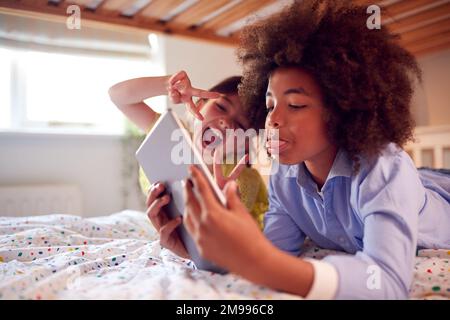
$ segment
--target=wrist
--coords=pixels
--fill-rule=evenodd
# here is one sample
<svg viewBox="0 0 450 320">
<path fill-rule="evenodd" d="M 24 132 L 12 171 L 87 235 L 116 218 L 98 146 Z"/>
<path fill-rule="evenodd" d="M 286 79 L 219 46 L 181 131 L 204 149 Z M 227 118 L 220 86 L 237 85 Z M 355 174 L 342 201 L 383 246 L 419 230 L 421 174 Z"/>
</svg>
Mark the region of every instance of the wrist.
<svg viewBox="0 0 450 320">
<path fill-rule="evenodd" d="M 146 99 L 152 98 L 158 96 L 162 96 L 167 95 L 167 86 L 168 80 L 170 76 L 157 76 L 155 77 L 148 77 L 138 78 L 139 83 L 134 84 L 136 85 L 131 86 L 132 90 L 131 89 L 132 94 L 138 96 L 139 100 L 143 101 Z"/>
<path fill-rule="evenodd" d="M 270 277 L 274 267 L 276 263 L 277 248 L 270 243 L 267 239 L 263 239 L 263 241 L 260 246 L 256 246 L 251 259 L 241 270 L 240 275 L 249 280 L 263 285 L 267 285 L 267 278 Z"/>
<path fill-rule="evenodd" d="M 267 250 L 267 254 L 261 257 L 258 265 L 257 270 L 253 269 L 255 279 L 254 281 L 262 285 L 278 290 L 305 297 L 310 292 L 314 277 L 314 268 L 311 263 L 300 258 L 289 254 L 279 249 L 270 243 L 271 245 L 271 249 Z"/>
<path fill-rule="evenodd" d="M 170 84 L 170 80 L 173 75 L 166 75 L 168 76 L 163 76 L 163 83 L 166 90 L 167 91 L 169 90 Z"/>
</svg>

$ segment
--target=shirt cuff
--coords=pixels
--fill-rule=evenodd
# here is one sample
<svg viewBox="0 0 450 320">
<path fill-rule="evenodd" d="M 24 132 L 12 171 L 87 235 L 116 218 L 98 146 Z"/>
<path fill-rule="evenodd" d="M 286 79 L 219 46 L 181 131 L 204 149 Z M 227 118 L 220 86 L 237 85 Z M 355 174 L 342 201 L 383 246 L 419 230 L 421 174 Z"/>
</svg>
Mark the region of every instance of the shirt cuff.
<svg viewBox="0 0 450 320">
<path fill-rule="evenodd" d="M 330 300 L 335 298 L 337 292 L 338 286 L 338 273 L 336 269 L 332 264 L 314 259 L 306 258 L 304 260 L 312 264 L 314 269 L 314 277 L 312 286 L 309 292 L 306 297 L 306 299 L 315 300 Z"/>
</svg>

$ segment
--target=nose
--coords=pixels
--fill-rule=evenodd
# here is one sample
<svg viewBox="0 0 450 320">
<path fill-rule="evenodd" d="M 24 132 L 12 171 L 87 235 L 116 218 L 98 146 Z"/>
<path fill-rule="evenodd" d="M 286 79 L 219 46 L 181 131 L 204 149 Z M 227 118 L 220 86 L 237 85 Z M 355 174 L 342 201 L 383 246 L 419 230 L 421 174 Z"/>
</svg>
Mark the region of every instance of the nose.
<svg viewBox="0 0 450 320">
<path fill-rule="evenodd" d="M 234 122 L 230 120 L 232 119 L 225 118 L 221 118 L 218 123 L 220 128 L 225 132 L 225 130 L 229 129 L 233 129 L 233 125 L 231 124 Z"/>
<path fill-rule="evenodd" d="M 266 119 L 266 123 L 267 127 L 272 128 L 278 128 L 283 125 L 284 121 L 283 118 L 283 114 L 281 108 L 277 106 L 278 107 L 274 107 L 270 113 L 269 112 Z"/>
</svg>

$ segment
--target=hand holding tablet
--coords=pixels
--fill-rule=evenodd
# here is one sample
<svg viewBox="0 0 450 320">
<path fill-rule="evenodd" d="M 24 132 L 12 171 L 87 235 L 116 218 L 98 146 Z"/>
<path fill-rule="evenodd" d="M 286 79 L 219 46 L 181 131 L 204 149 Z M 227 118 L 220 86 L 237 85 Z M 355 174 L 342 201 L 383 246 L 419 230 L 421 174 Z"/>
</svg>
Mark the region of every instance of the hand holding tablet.
<svg viewBox="0 0 450 320">
<path fill-rule="evenodd" d="M 166 113 L 161 116 L 137 151 L 136 156 L 148 179 L 152 183 L 160 182 L 164 184 L 165 188 L 165 194 L 170 194 L 170 200 L 164 209 L 167 214 L 169 219 L 174 219 L 184 214 L 185 210 L 185 204 L 183 183 L 189 176 L 189 166 L 194 164 L 203 172 L 211 187 L 220 202 L 225 205 L 226 201 L 224 196 L 218 185 L 217 185 L 202 158 L 200 153 L 193 143 L 189 134 L 173 111 L 169 109 Z M 198 268 L 221 273 L 227 272 L 204 259 L 200 255 L 192 238 L 191 237 L 182 223 L 176 230 L 192 260 Z M 183 154 L 181 151 L 189 150 L 190 154 Z"/>
</svg>

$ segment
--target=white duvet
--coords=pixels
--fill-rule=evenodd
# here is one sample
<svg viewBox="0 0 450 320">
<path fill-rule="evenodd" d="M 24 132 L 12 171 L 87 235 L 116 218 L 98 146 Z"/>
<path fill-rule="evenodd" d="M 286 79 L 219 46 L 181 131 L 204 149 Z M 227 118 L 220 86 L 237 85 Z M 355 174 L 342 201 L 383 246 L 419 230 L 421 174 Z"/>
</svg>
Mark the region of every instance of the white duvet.
<svg viewBox="0 0 450 320">
<path fill-rule="evenodd" d="M 235 275 L 220 275 L 195 269 L 191 262 L 177 257 L 160 247 L 157 234 L 143 213 L 134 211 L 124 211 L 113 215 L 96 218 L 83 218 L 67 215 L 54 215 L 16 218 L 0 218 L 0 299 L 299 299 L 299 297 L 274 291 L 251 283 Z M 450 250 L 422 250 L 416 259 L 415 278 L 411 290 L 411 298 L 450 298 Z M 333 252 L 316 248 L 310 243 L 306 248 L 306 256 L 320 258 Z"/>
</svg>

